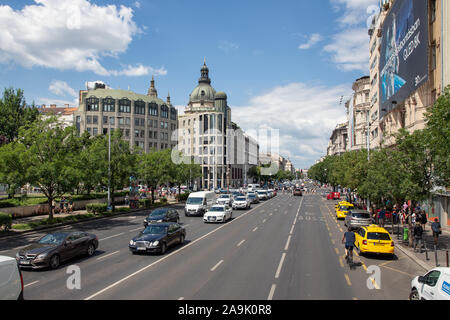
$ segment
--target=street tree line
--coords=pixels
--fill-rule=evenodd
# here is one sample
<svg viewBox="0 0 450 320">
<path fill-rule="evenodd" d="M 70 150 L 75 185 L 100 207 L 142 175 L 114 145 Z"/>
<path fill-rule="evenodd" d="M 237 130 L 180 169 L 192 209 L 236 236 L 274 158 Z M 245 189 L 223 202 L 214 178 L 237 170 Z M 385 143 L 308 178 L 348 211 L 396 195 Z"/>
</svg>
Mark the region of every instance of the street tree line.
<svg viewBox="0 0 450 320">
<path fill-rule="evenodd" d="M 16 189 L 28 183 L 33 186 L 39 187 L 47 198 L 50 209 L 50 219 L 53 218 L 52 201 L 66 193 L 77 194 L 85 193 L 89 194 L 92 190 L 111 188 L 111 195 L 114 196 L 114 192 L 130 185 L 130 176 L 136 177 L 154 190 L 161 185 L 175 184 L 180 185 L 201 175 L 201 167 L 196 164 L 175 164 L 171 159 L 172 150 L 153 151 L 147 154 L 139 147 L 130 148 L 129 142 L 122 139 L 122 132 L 118 130 L 111 130 L 110 155 L 110 162 L 108 157 L 109 141 L 109 135 L 100 135 L 91 137 L 87 131 L 79 135 L 75 126 L 64 127 L 62 122 L 55 116 L 43 116 L 28 110 L 33 116 L 21 121 L 12 121 L 17 124 L 12 128 L 0 127 L 0 135 L 7 137 L 0 146 L 0 182 L 9 185 L 8 191 L 9 197 L 13 197 Z M 15 92 L 11 89 L 7 89 L 0 105 L 0 114 L 8 114 L 8 118 L 21 117 L 23 113 L 16 110 L 26 109 L 22 91 Z M 154 202 L 154 192 L 152 192 L 152 202 Z M 15 95 L 16 99 L 9 97 Z M 27 108 L 33 110 L 37 108 Z"/>
<path fill-rule="evenodd" d="M 434 187 L 450 187 L 450 86 L 449 86 L 425 115 L 426 125 L 425 130 L 417 130 L 411 133 L 403 129 L 393 135 L 395 139 L 395 143 L 392 147 L 375 150 L 370 150 L 370 161 L 367 150 L 350 151 L 340 155 L 328 156 L 321 162 L 316 164 L 309 169 L 308 176 L 312 179 L 337 187 L 349 188 L 355 191 L 363 198 L 368 199 L 379 206 L 385 205 L 388 200 L 392 203 L 401 203 L 408 200 L 415 202 L 422 201 L 428 198 Z"/>
</svg>

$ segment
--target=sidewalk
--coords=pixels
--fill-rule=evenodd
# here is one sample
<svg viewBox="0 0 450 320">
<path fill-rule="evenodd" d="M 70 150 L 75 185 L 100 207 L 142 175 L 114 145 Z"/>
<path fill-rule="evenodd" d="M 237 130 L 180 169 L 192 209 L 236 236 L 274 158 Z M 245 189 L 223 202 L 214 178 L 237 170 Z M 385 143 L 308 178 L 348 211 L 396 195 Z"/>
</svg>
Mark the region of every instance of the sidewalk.
<svg viewBox="0 0 450 320">
<path fill-rule="evenodd" d="M 423 247 L 420 253 L 418 247 L 416 253 L 413 247 L 409 247 L 409 241 L 403 241 L 403 228 L 400 227 L 400 235 L 397 234 L 397 225 L 394 225 L 393 231 L 390 224 L 385 225 L 385 229 L 389 231 L 395 243 L 396 248 L 401 251 L 427 271 L 434 268 L 438 265 L 441 267 L 447 267 L 447 251 L 450 257 L 450 228 L 446 227 L 442 227 L 442 234 L 440 234 L 436 254 L 434 250 L 434 241 L 431 229 L 431 224 L 428 223 L 423 234 L 422 241 L 426 245 L 427 251 Z M 435 262 L 437 257 L 437 263 Z"/>
</svg>

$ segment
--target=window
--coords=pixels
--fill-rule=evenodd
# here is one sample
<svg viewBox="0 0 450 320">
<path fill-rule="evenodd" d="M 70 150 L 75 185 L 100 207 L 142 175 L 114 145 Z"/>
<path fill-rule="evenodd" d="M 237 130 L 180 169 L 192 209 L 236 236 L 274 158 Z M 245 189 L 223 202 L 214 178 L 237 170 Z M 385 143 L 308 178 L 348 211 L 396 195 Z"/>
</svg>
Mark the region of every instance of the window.
<svg viewBox="0 0 450 320">
<path fill-rule="evenodd" d="M 138 114 L 145 115 L 145 102 L 143 101 L 135 101 L 135 114 Z"/>
<path fill-rule="evenodd" d="M 135 126 L 140 126 L 140 119 L 139 118 L 135 118 Z"/>
<path fill-rule="evenodd" d="M 157 104 L 152 102 L 153 103 L 149 103 L 149 115 L 156 116 L 158 116 L 158 106 Z"/>
<path fill-rule="evenodd" d="M 168 118 L 169 116 L 169 110 L 167 106 L 166 105 L 162 105 L 161 108 L 161 117 L 164 118 Z"/>
<path fill-rule="evenodd" d="M 431 287 L 437 286 L 436 285 L 439 279 L 440 275 L 440 271 L 434 270 L 430 272 L 424 277 L 425 279 L 425 284 Z"/>
<path fill-rule="evenodd" d="M 115 112 L 115 100 L 111 98 L 106 98 L 102 100 L 102 104 L 103 104 L 102 108 L 103 112 Z"/>
<path fill-rule="evenodd" d="M 125 121 L 125 118 L 121 117 L 117 118 L 119 119 L 119 123 L 118 121 L 119 125 L 124 125 Z"/>
<path fill-rule="evenodd" d="M 168 122 L 165 122 L 164 125 L 164 129 L 168 129 Z"/>
<path fill-rule="evenodd" d="M 110 117 L 109 120 L 110 125 L 114 125 L 115 123 L 115 118 L 114 117 Z"/>
<path fill-rule="evenodd" d="M 219 114 L 218 117 L 218 128 L 219 132 L 222 132 L 222 128 L 223 126 L 222 121 L 223 121 L 222 117 L 223 118 L 222 114 Z"/>
<path fill-rule="evenodd" d="M 131 101 L 127 99 L 122 99 L 120 100 L 119 101 L 119 112 L 122 113 L 131 113 Z"/>
<path fill-rule="evenodd" d="M 177 111 L 176 109 L 172 107 L 170 110 L 170 119 L 172 120 L 176 120 L 177 118 Z"/>
<path fill-rule="evenodd" d="M 134 130 L 135 134 L 134 135 L 137 139 L 139 136 L 139 130 Z"/>
<path fill-rule="evenodd" d="M 145 138 L 145 130 L 140 130 L 140 138 Z"/>
<path fill-rule="evenodd" d="M 94 136 L 98 135 L 98 128 L 95 127 L 91 129 L 93 129 L 92 132 L 93 137 Z"/>
<path fill-rule="evenodd" d="M 93 119 L 93 124 L 98 124 L 98 116 L 93 116 L 92 121 Z"/>
<path fill-rule="evenodd" d="M 436 69 L 436 42 L 433 42 L 431 46 L 431 69 L 434 70 Z"/>
<path fill-rule="evenodd" d="M 108 124 L 108 117 L 107 116 L 103 116 L 103 124 Z"/>
<path fill-rule="evenodd" d="M 125 129 L 125 137 L 129 137 L 130 135 L 130 129 Z"/>
<path fill-rule="evenodd" d="M 162 121 L 161 120 L 160 125 L 161 129 L 164 129 L 164 122 Z"/>
<path fill-rule="evenodd" d="M 99 99 L 94 97 L 93 97 L 86 99 L 86 111 L 99 111 Z"/>
<path fill-rule="evenodd" d="M 85 129 L 87 130 L 87 131 L 91 136 L 91 128 L 89 127 Z"/>
<path fill-rule="evenodd" d="M 92 116 L 87 116 L 86 118 L 86 122 L 87 124 L 91 124 L 92 122 Z"/>
<path fill-rule="evenodd" d="M 125 117 L 125 123 L 126 125 L 130 125 L 131 121 L 130 122 L 130 117 Z"/>
</svg>

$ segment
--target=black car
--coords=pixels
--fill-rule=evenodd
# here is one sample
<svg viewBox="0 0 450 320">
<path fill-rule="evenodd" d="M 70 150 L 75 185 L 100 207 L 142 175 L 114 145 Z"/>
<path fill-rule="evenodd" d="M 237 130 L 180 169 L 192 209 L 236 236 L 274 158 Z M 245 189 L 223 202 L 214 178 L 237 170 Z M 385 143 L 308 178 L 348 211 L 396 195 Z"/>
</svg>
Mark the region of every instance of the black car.
<svg viewBox="0 0 450 320">
<path fill-rule="evenodd" d="M 96 235 L 84 232 L 75 231 L 71 232 L 60 232 L 50 233 L 42 237 L 39 241 L 28 246 L 22 249 L 17 253 L 16 258 L 20 267 L 33 269 L 46 268 L 56 269 L 60 264 L 62 262 L 83 254 L 88 256 L 92 256 L 97 248 L 99 243 Z"/>
<path fill-rule="evenodd" d="M 144 225 L 146 228 L 149 224 L 159 222 L 179 222 L 179 214 L 177 210 L 172 208 L 160 208 L 152 211 L 144 221 Z"/>
<path fill-rule="evenodd" d="M 129 246 L 130 251 L 134 254 L 139 252 L 146 253 L 153 253 L 157 252 L 164 254 L 169 247 L 176 244 L 183 244 L 186 236 L 185 228 L 181 227 L 178 223 L 170 222 L 159 223 L 149 224 L 146 228 L 130 241 Z"/>
</svg>

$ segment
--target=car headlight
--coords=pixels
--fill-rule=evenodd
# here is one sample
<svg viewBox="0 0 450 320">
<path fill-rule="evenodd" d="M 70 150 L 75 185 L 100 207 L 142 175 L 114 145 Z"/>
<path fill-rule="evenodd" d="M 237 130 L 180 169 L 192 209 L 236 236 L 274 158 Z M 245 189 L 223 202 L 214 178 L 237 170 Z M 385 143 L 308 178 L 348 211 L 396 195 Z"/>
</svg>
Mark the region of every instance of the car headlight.
<svg viewBox="0 0 450 320">
<path fill-rule="evenodd" d="M 134 246 L 135 245 L 135 241 L 131 240 L 130 241 L 129 245 Z"/>
<path fill-rule="evenodd" d="M 47 253 L 44 253 L 39 255 L 35 258 L 38 259 L 45 259 L 47 255 Z"/>
<path fill-rule="evenodd" d="M 150 244 L 154 247 L 156 247 L 159 243 L 159 241 L 154 241 L 154 242 Z"/>
</svg>

